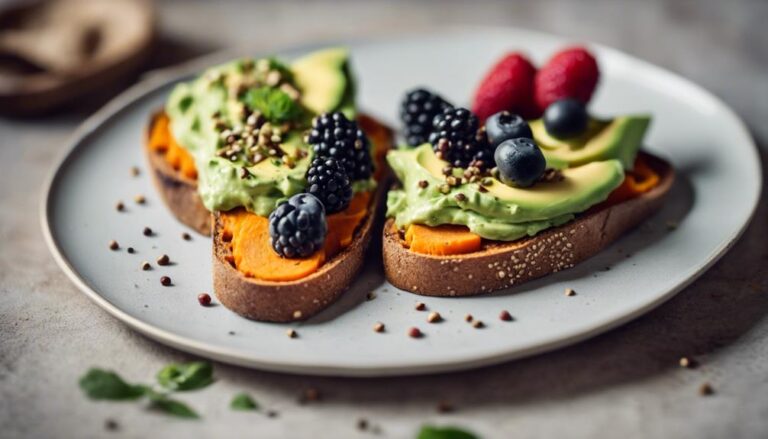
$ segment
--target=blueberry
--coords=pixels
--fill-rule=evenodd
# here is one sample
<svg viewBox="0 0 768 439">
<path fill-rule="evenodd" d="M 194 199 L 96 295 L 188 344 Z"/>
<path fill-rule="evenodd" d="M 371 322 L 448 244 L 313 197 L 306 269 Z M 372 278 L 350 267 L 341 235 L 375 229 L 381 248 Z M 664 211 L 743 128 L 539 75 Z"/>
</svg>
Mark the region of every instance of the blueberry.
<svg viewBox="0 0 768 439">
<path fill-rule="evenodd" d="M 548 133 L 552 136 L 558 139 L 568 139 L 579 135 L 586 130 L 588 123 L 588 115 L 585 106 L 580 102 L 574 99 L 567 98 L 552 103 L 545 111 L 543 118 L 544 125 Z"/>
<path fill-rule="evenodd" d="M 500 178 L 505 184 L 521 187 L 526 187 L 530 186 L 538 180 L 544 172 L 546 167 L 546 161 L 543 154 L 540 149 L 532 139 L 526 138 L 504 140 L 495 150 L 494 159 L 499 172 Z"/>
<path fill-rule="evenodd" d="M 527 138 L 532 139 L 533 135 L 529 126 L 523 118 L 516 114 L 511 113 L 507 111 L 502 111 L 489 117 L 486 122 L 486 132 L 489 140 L 494 147 L 498 145 L 505 140 L 519 138 Z"/>
</svg>

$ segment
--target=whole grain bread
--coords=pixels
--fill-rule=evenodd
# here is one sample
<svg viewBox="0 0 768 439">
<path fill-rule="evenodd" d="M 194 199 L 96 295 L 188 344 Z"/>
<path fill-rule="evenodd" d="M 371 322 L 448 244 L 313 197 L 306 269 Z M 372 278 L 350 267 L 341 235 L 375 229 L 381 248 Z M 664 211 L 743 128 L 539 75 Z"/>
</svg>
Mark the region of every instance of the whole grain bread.
<svg viewBox="0 0 768 439">
<path fill-rule="evenodd" d="M 658 157 L 643 153 L 647 162 L 660 176 L 660 183 L 650 191 L 639 196 L 609 207 L 597 207 L 579 215 L 576 219 L 564 225 L 547 230 L 535 236 L 507 243 L 484 241 L 482 250 L 473 253 L 451 256 L 437 256 L 415 253 L 407 248 L 401 234 L 395 227 L 392 218 L 386 222 L 383 232 L 383 260 L 386 279 L 396 287 L 421 295 L 430 296 L 471 296 L 506 288 L 559 271 L 567 269 L 596 254 L 627 231 L 645 220 L 660 208 L 674 181 L 674 171 L 671 165 Z"/>
</svg>

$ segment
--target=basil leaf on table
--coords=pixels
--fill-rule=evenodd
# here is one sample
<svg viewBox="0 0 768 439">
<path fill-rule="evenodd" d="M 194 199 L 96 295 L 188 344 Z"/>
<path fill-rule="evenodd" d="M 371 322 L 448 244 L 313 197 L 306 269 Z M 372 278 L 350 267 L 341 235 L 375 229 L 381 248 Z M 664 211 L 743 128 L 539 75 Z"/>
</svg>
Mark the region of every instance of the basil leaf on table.
<svg viewBox="0 0 768 439">
<path fill-rule="evenodd" d="M 96 368 L 91 368 L 79 381 L 79 385 L 89 398 L 100 400 L 131 400 L 139 398 L 145 394 L 147 390 L 146 386 L 128 384 L 119 376 L 114 372 Z"/>
<path fill-rule="evenodd" d="M 168 389 L 173 390 L 184 391 L 198 389 L 208 386 L 213 382 L 213 369 L 211 364 L 206 362 L 192 362 L 184 364 L 169 364 L 157 373 L 157 380 L 160 385 Z"/>
<path fill-rule="evenodd" d="M 200 417 L 191 407 L 180 401 L 163 396 L 152 400 L 150 408 L 178 417 L 192 419 L 196 419 Z"/>
<path fill-rule="evenodd" d="M 245 393 L 238 393 L 232 400 L 230 404 L 230 408 L 234 410 L 258 410 L 259 406 L 257 402 L 249 395 Z"/>
<path fill-rule="evenodd" d="M 416 439 L 479 439 L 479 437 L 469 432 L 456 427 L 438 427 L 427 425 L 421 427 L 421 429 Z"/>
</svg>

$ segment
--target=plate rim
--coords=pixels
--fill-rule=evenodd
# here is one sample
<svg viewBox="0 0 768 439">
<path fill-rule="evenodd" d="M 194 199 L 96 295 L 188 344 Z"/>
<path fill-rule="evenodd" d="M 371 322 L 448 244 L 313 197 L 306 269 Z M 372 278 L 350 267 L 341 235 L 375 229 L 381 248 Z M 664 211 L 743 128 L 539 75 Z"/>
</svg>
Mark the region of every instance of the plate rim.
<svg viewBox="0 0 768 439">
<path fill-rule="evenodd" d="M 661 305 L 693 282 L 729 251 L 742 235 L 753 219 L 761 197 L 763 176 L 757 146 L 748 127 L 735 111 L 719 97 L 696 83 L 674 72 L 609 46 L 592 42 L 584 42 L 590 47 L 642 65 L 706 97 L 728 116 L 751 146 L 753 169 L 756 179 L 756 190 L 747 219 L 710 253 L 703 264 L 686 272 L 684 282 L 658 289 L 663 292 L 653 300 L 630 312 L 606 322 L 597 322 L 583 330 L 564 337 L 558 337 L 521 349 L 447 362 L 414 361 L 407 364 L 371 366 L 354 366 L 335 364 L 310 365 L 303 363 L 257 360 L 243 355 L 238 350 L 186 337 L 157 327 L 127 313 L 111 303 L 88 285 L 67 260 L 54 235 L 50 219 L 53 188 L 63 169 L 83 142 L 114 116 L 142 98 L 160 88 L 198 71 L 211 63 L 246 52 L 255 56 L 268 51 L 261 49 L 243 47 L 223 50 L 168 68 L 153 72 L 115 97 L 81 123 L 65 142 L 65 146 L 55 160 L 44 182 L 39 213 L 44 240 L 56 263 L 75 286 L 103 310 L 140 333 L 158 342 L 195 355 L 240 366 L 273 372 L 322 376 L 372 377 L 416 375 L 450 372 L 492 365 L 538 354 L 574 344 L 623 325 Z M 573 42 L 574 38 L 512 26 L 453 25 L 448 28 L 449 33 L 464 33 L 476 30 L 499 32 L 517 32 L 547 38 Z M 427 37 L 428 31 L 420 30 L 397 35 L 378 33 L 356 39 L 355 44 L 367 44 Z M 301 51 L 334 44 L 350 44 L 344 40 L 330 39 L 307 44 L 286 44 L 272 48 L 270 52 Z"/>
</svg>

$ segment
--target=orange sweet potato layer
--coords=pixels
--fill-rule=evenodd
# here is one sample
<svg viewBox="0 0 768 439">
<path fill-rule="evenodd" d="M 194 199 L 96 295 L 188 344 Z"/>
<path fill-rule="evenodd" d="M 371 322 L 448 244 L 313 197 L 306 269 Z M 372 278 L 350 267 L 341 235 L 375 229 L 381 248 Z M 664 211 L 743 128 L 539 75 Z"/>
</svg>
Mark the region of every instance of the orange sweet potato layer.
<svg viewBox="0 0 768 439">
<path fill-rule="evenodd" d="M 269 219 L 240 209 L 220 213 L 224 223 L 224 234 L 230 240 L 235 268 L 246 276 L 268 281 L 289 281 L 301 279 L 318 270 L 325 260 L 330 259 L 351 244 L 355 232 L 367 213 L 371 194 L 367 192 L 356 194 L 347 210 L 327 216 L 328 232 L 324 246 L 310 257 L 301 259 L 288 259 L 280 257 L 270 245 L 269 226 Z"/>
<path fill-rule="evenodd" d="M 180 145 L 179 145 L 171 134 L 169 125 L 170 121 L 164 112 L 156 118 L 151 128 L 149 140 L 149 145 L 150 149 L 164 154 L 165 159 L 168 164 L 188 178 L 193 179 L 197 179 L 197 173 L 195 163 L 193 157 Z"/>
<path fill-rule="evenodd" d="M 413 224 L 408 227 L 405 236 L 405 243 L 413 252 L 432 255 L 455 255 L 473 252 L 481 249 L 481 237 L 469 231 L 468 227 L 444 225 L 435 227 Z M 632 170 L 628 171 L 622 184 L 610 194 L 607 200 L 594 208 L 608 207 L 638 196 L 654 188 L 660 182 L 660 176 L 651 169 L 640 154 L 636 160 Z"/>
</svg>

